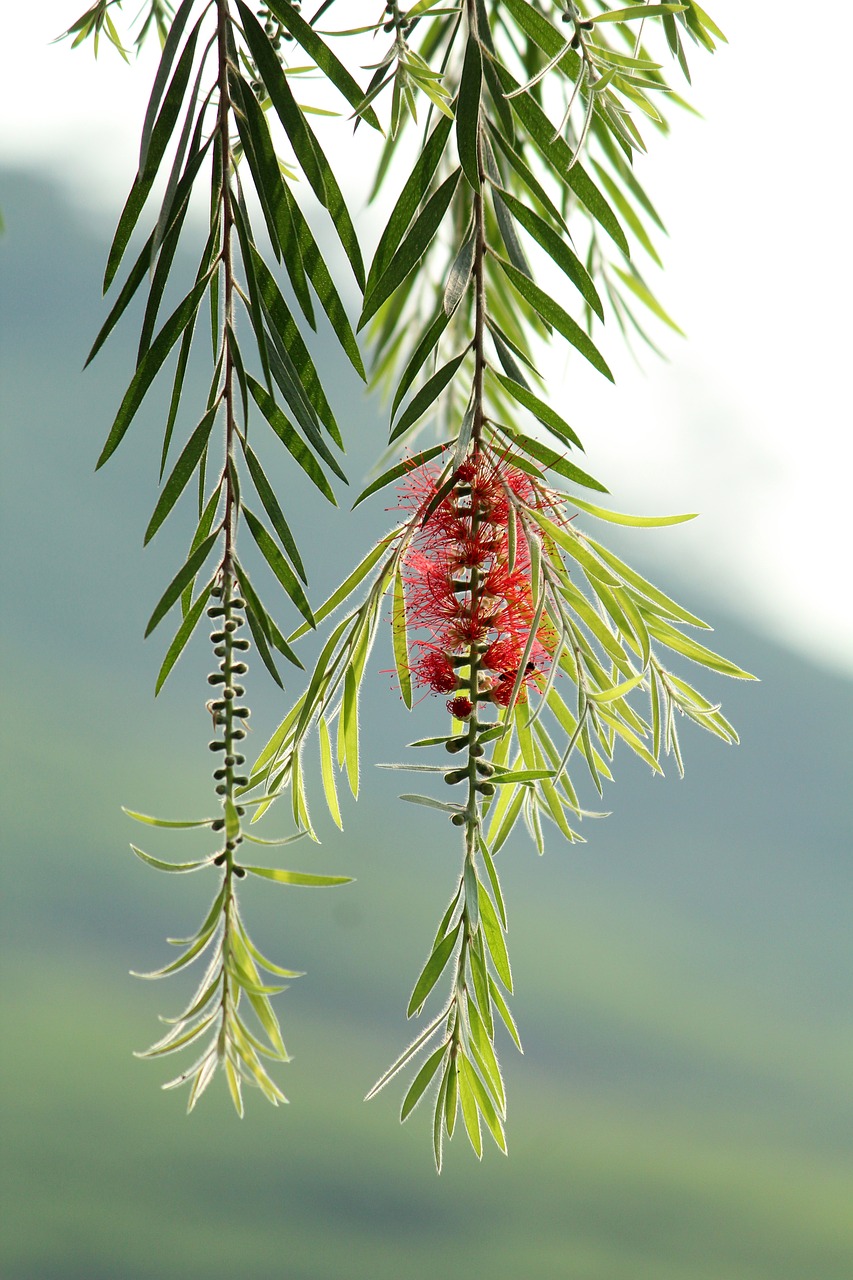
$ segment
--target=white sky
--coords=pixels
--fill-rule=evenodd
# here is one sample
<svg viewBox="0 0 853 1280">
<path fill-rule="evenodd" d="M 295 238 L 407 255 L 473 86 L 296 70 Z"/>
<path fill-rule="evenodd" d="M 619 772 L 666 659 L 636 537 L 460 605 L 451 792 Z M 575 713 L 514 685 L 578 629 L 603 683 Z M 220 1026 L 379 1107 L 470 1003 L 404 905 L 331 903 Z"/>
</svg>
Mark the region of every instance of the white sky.
<svg viewBox="0 0 853 1280">
<path fill-rule="evenodd" d="M 853 421 L 847 379 L 851 333 L 848 302 L 853 284 L 843 225 L 849 226 L 846 51 L 853 37 L 850 6 L 824 12 L 819 37 L 793 0 L 779 0 L 770 8 L 735 0 L 708 0 L 708 8 L 731 41 L 712 58 L 693 53 L 694 101 L 705 120 L 682 116 L 669 142 L 651 139 L 651 154 L 638 171 L 671 232 L 661 247 L 667 273 L 641 267 L 690 339 L 665 338 L 669 364 L 644 354 L 642 370 L 620 352 L 619 334 L 598 335 L 618 380 L 613 390 L 556 351 L 549 367 L 560 384 L 553 399 L 587 444 L 587 467 L 608 485 L 615 508 L 650 513 L 700 511 L 701 519 L 679 528 L 638 535 L 677 572 L 702 576 L 729 611 L 825 664 L 853 675 L 853 620 L 850 525 Z M 133 176 L 138 138 L 156 57 L 154 44 L 128 68 L 105 42 L 96 64 L 89 51 L 49 43 L 87 7 L 83 0 L 0 1 L 5 53 L 0 80 L 0 162 L 45 168 L 67 184 L 77 200 L 112 224 Z M 364 154 L 351 146 L 332 158 L 354 211 L 359 207 Z M 124 0 L 128 21 L 137 12 L 138 0 Z M 361 3 L 358 17 L 380 7 Z"/>
</svg>

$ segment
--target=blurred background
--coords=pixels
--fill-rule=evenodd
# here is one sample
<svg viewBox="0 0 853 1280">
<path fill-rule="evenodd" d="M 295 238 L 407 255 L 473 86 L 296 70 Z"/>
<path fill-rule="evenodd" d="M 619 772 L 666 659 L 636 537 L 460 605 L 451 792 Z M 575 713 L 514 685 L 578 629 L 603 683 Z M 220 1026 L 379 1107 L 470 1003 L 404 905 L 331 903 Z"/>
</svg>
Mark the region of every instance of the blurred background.
<svg viewBox="0 0 853 1280">
<path fill-rule="evenodd" d="M 3 432 L 2 525 L 4 949 L 3 976 L 4 1277 L 14 1280 L 244 1279 L 566 1277 L 585 1280 L 846 1280 L 853 1272 L 850 733 L 853 699 L 847 520 L 849 401 L 833 359 L 851 336 L 837 300 L 844 295 L 831 134 L 796 112 L 748 138 L 737 127 L 786 55 L 785 13 L 772 33 L 731 3 L 712 8 L 733 43 L 705 69 L 697 58 L 697 95 L 708 122 L 689 121 L 656 156 L 652 187 L 672 232 L 663 297 L 692 340 L 668 346 L 670 364 L 618 362 L 618 388 L 604 394 L 573 365 L 562 405 L 619 509 L 703 511 L 693 525 L 608 539 L 616 550 L 717 627 L 713 646 L 761 677 L 761 684 L 709 683 L 743 738 L 736 749 L 684 727 L 687 778 L 658 781 L 626 757 L 584 845 L 552 844 L 541 860 L 521 832 L 501 851 L 523 1056 L 504 1043 L 510 1159 L 488 1148 L 481 1166 L 458 1139 L 435 1178 L 426 1110 L 398 1126 L 399 1086 L 366 1105 L 361 1097 L 407 1041 L 404 1006 L 457 875 L 458 851 L 440 816 L 403 810 L 388 774 L 368 769 L 359 806 L 346 805 L 344 834 L 321 822 L 322 847 L 296 845 L 292 866 L 356 876 L 356 884 L 327 894 L 247 885 L 244 912 L 263 951 L 307 973 L 278 1002 L 292 1063 L 278 1076 L 292 1104 L 275 1112 L 253 1095 L 241 1123 L 217 1083 L 188 1120 L 182 1095 L 158 1091 L 170 1065 L 134 1061 L 190 991 L 189 979 L 147 984 L 126 975 L 166 963 L 166 938 L 192 931 L 214 890 L 197 877 L 161 877 L 132 858 L 126 844 L 140 835 L 118 805 L 175 818 L 209 812 L 204 642 L 186 653 L 156 705 L 151 695 L 167 632 L 141 643 L 145 623 L 189 536 L 187 503 L 143 554 L 140 540 L 154 500 L 164 393 L 154 395 L 105 473 L 92 470 L 130 371 L 136 334 L 128 322 L 85 375 L 79 370 L 105 313 L 98 286 L 114 221 L 131 177 L 148 72 L 45 43 L 78 14 L 52 2 L 32 21 L 4 14 L 21 55 L 4 89 L 0 179 L 0 362 Z M 280 456 L 268 455 L 310 559 L 312 598 L 319 599 L 392 519 L 380 502 L 320 514 Z M 442 713 L 432 699 L 405 713 L 379 646 L 371 660 L 364 723 L 367 759 L 400 759 L 405 742 L 435 732 Z M 383 439 L 384 419 L 330 351 L 324 365 L 346 435 L 353 492 Z M 256 665 L 249 675 L 258 748 L 287 705 Z M 824 43 L 825 120 L 833 121 L 832 98 L 843 40 Z M 144 846 L 180 859 L 195 848 L 187 836 Z M 287 831 L 287 815 L 272 813 L 265 835 Z"/>
</svg>

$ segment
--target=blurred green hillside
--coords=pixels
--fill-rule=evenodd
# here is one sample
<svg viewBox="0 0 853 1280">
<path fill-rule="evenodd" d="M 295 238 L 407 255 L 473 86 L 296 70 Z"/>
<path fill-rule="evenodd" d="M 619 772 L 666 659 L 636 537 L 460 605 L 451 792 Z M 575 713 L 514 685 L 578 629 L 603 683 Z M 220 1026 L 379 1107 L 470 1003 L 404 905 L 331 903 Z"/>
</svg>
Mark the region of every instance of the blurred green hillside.
<svg viewBox="0 0 853 1280">
<path fill-rule="evenodd" d="M 322 847 L 295 845 L 293 866 L 355 875 L 356 884 L 330 894 L 252 886 L 244 908 L 266 953 L 307 973 L 278 1002 L 292 1063 L 281 1075 L 292 1106 L 275 1111 L 254 1096 L 241 1123 L 216 1086 L 188 1120 L 182 1095 L 158 1091 L 169 1069 L 130 1057 L 158 1036 L 157 1014 L 177 1013 L 189 983 L 144 984 L 126 975 L 164 963 L 166 936 L 184 933 L 204 914 L 212 882 L 160 876 L 132 859 L 127 842 L 139 836 L 118 805 L 178 818 L 208 812 L 203 645 L 186 655 L 155 706 L 151 694 L 166 635 L 141 643 L 146 619 L 188 536 L 182 515 L 143 555 L 140 540 L 153 502 L 161 425 L 153 402 L 103 475 L 92 470 L 133 356 L 131 326 L 84 376 L 79 370 L 105 312 L 97 287 L 111 228 L 71 208 L 59 190 L 35 175 L 3 173 L 0 184 L 7 231 L 0 244 L 0 408 L 3 422 L 2 537 L 4 947 L 3 951 L 3 1280 L 378 1280 L 405 1275 L 410 1280 L 848 1280 L 853 1272 L 853 1061 L 849 748 L 853 687 L 748 632 L 749 601 L 732 601 L 726 618 L 692 581 L 680 598 L 718 624 L 715 646 L 761 676 L 761 685 L 720 684 L 717 691 L 744 741 L 736 750 L 684 728 L 687 778 L 653 781 L 629 759 L 604 799 L 613 816 L 586 826 L 587 845 L 553 845 L 541 860 L 520 835 L 501 852 L 524 1058 L 506 1044 L 510 1158 L 488 1149 L 481 1167 L 459 1141 L 435 1178 L 425 1111 L 398 1127 L 399 1088 L 366 1105 L 360 1099 L 407 1039 L 404 1006 L 457 871 L 457 852 L 442 819 L 403 812 L 388 774 L 368 770 L 361 803 L 348 806 L 343 836 L 324 825 Z M 355 520 L 310 506 L 300 485 L 295 522 L 310 548 L 315 599 L 391 517 L 365 504 Z M 403 743 L 434 730 L 436 710 L 430 700 L 406 714 L 377 651 L 363 720 L 372 759 L 401 759 Z M 381 438 L 382 418 L 351 381 L 331 381 L 335 406 L 351 406 L 349 470 L 354 487 Z M 281 694 L 255 669 L 257 745 L 285 709 Z M 655 548 L 675 530 L 625 544 L 656 580 Z M 191 852 L 191 837 L 149 848 Z M 287 816 L 272 813 L 268 835 L 287 830 Z M 283 488 L 292 474 L 271 454 Z"/>
</svg>

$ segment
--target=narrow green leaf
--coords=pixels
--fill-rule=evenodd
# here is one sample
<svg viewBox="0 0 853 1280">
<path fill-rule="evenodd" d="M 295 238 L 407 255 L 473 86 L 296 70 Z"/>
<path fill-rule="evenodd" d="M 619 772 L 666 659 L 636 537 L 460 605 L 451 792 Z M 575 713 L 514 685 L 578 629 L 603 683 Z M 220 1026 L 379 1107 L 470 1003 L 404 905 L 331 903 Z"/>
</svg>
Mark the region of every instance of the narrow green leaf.
<svg viewBox="0 0 853 1280">
<path fill-rule="evenodd" d="M 614 212 L 603 195 L 579 162 L 573 163 L 573 152 L 562 137 L 554 137 L 554 127 L 529 91 L 511 99 L 511 106 L 527 129 L 538 151 L 567 184 L 578 198 L 626 256 L 630 256 L 630 249 L 623 230 Z M 504 89 L 508 93 L 521 87 L 505 67 L 498 65 L 496 69 Z M 505 0 L 508 5 L 522 5 L 527 11 L 531 8 L 522 0 Z"/>
<path fill-rule="evenodd" d="M 636 516 L 612 511 L 598 507 L 573 495 L 571 500 L 572 504 L 585 512 L 609 523 L 634 527 L 660 527 L 678 524 L 696 518 L 696 513 L 692 513 L 658 517 L 648 517 Z"/>
<path fill-rule="evenodd" d="M 97 470 L 105 463 L 119 445 L 155 377 L 172 348 L 186 328 L 194 319 L 210 277 L 209 271 L 194 286 L 165 323 L 141 362 L 125 394 L 106 442 L 96 465 Z"/>
<path fill-rule="evenodd" d="M 379 120 L 371 107 L 360 109 L 365 94 L 346 68 L 315 31 L 314 27 L 304 20 L 294 6 L 281 0 L 270 0 L 266 7 L 282 24 L 358 114 L 363 119 L 372 127 L 381 132 Z"/>
<path fill-rule="evenodd" d="M 303 887 L 328 887 L 341 885 L 352 882 L 352 877 L 321 875 L 289 871 L 277 868 L 251 866 L 245 865 L 244 870 L 258 877 L 287 885 Z"/>
<path fill-rule="evenodd" d="M 184 821 L 170 821 L 160 819 L 132 811 L 122 805 L 122 811 L 131 818 L 139 822 L 156 827 L 172 829 L 184 829 L 197 828 L 210 825 L 213 819 L 207 818 L 202 820 Z"/>
<path fill-rule="evenodd" d="M 437 1072 L 443 1058 L 448 1052 L 446 1044 L 442 1044 L 434 1051 L 420 1069 L 407 1092 L 401 1107 L 400 1122 L 404 1122 L 415 1107 Z"/>
<path fill-rule="evenodd" d="M 572 429 L 557 412 L 526 387 L 519 385 L 517 381 L 493 371 L 496 378 L 503 388 L 518 403 L 529 410 L 542 424 L 548 428 L 562 440 L 583 449 L 581 441 Z"/>
<path fill-rule="evenodd" d="M 144 536 L 144 545 L 148 544 L 165 520 L 196 469 L 208 442 L 218 409 L 218 405 L 214 405 L 204 416 L 193 432 L 178 459 L 161 493 Z"/>
<path fill-rule="evenodd" d="M 457 1059 L 459 1070 L 458 1082 L 459 1086 L 459 1098 L 465 1127 L 472 1147 L 479 1160 L 482 1156 L 482 1138 L 479 1120 L 479 1114 L 476 1102 L 472 1080 L 475 1074 L 464 1053 L 460 1053 Z"/>
<path fill-rule="evenodd" d="M 639 4 L 595 15 L 591 20 L 596 24 L 604 22 L 621 22 L 682 12 L 688 8 L 688 4 L 667 3 L 669 4 Z"/>
<path fill-rule="evenodd" d="M 244 442 L 244 451 L 251 476 L 264 508 L 283 547 L 303 582 L 307 582 L 305 570 L 298 549 L 272 487 L 267 479 L 260 463 L 248 445 Z"/>
<path fill-rule="evenodd" d="M 131 850 L 145 863 L 161 871 L 184 873 L 194 871 L 204 866 L 212 865 L 212 856 L 194 862 L 179 864 L 175 864 L 160 860 L 148 854 L 131 843 Z"/>
<path fill-rule="evenodd" d="M 313 454 L 279 407 L 265 389 L 250 375 L 247 381 L 251 394 L 266 420 L 275 433 L 309 477 L 332 505 L 337 505 L 333 490 Z"/>
<path fill-rule="evenodd" d="M 241 509 L 257 546 L 287 594 L 309 625 L 313 628 L 316 624 L 307 598 L 296 576 L 292 571 L 267 530 L 249 509 L 244 504 Z"/>
<path fill-rule="evenodd" d="M 370 291 L 365 294 L 363 309 L 358 325 L 359 331 L 410 274 L 418 264 L 433 241 L 457 188 L 461 169 L 457 168 L 445 180 L 429 199 L 384 271 Z"/>
<path fill-rule="evenodd" d="M 385 537 L 369 552 L 355 569 L 315 613 L 315 619 L 318 624 L 339 606 L 357 588 L 387 549 L 388 545 L 397 535 L 397 530 Z M 308 632 L 309 628 L 306 623 L 288 637 L 292 642 Z"/>
<path fill-rule="evenodd" d="M 463 172 L 474 191 L 479 192 L 481 183 L 479 146 L 480 142 L 480 115 L 483 72 L 481 52 L 479 42 L 473 33 L 469 33 L 467 41 L 456 107 L 456 132 L 458 153 Z"/>
<path fill-rule="evenodd" d="M 646 677 L 646 673 L 642 672 L 635 676 L 610 688 L 599 690 L 588 690 L 588 696 L 597 704 L 613 702 L 624 696 L 643 682 Z"/>
<path fill-rule="evenodd" d="M 499 187 L 499 197 L 517 220 L 533 237 L 581 293 L 587 303 L 598 316 L 603 319 L 603 305 L 591 277 L 580 260 L 568 246 L 563 236 L 555 231 L 535 212 L 509 192 Z"/>
<path fill-rule="evenodd" d="M 473 231 L 464 242 L 452 263 L 443 297 L 443 309 L 446 316 L 450 319 L 467 289 L 472 275 L 475 247 L 475 237 Z"/>
<path fill-rule="evenodd" d="M 121 214 L 109 252 L 103 285 L 104 293 L 108 290 L 120 265 L 129 241 L 149 194 L 170 138 L 178 118 L 191 72 L 202 15 L 186 42 L 151 133 L 147 151 L 145 169 L 138 172 Z"/>
<path fill-rule="evenodd" d="M 399 795 L 399 799 L 408 802 L 436 809 L 443 812 L 457 813 L 461 811 L 461 805 L 436 800 L 431 797 L 418 794 L 407 794 Z"/>
<path fill-rule="evenodd" d="M 410 474 L 415 469 L 435 458 L 445 450 L 447 445 L 442 443 L 412 456 L 385 472 L 364 489 L 353 505 L 353 509 L 369 496 L 387 486 L 403 476 Z"/>
<path fill-rule="evenodd" d="M 237 0 L 245 37 L 274 107 L 289 139 L 297 159 L 318 199 L 330 214 L 359 286 L 365 288 L 364 267 L 353 224 L 330 166 L 291 91 L 278 58 L 256 17 L 242 0 Z"/>
<path fill-rule="evenodd" d="M 392 614 L 392 631 L 395 665 L 400 686 L 400 693 L 407 708 L 412 709 L 412 687 L 410 663 L 407 638 L 407 623 L 405 593 L 401 571 L 398 564 L 394 580 Z"/>
<path fill-rule="evenodd" d="M 324 717 L 320 716 L 318 720 L 318 728 L 320 748 L 321 774 L 327 805 L 335 823 L 341 831 L 343 827 L 335 781 L 331 743 L 328 728 Z"/>
<path fill-rule="evenodd" d="M 359 736 L 358 713 L 358 683 L 353 665 L 349 665 L 346 670 L 341 715 L 341 727 L 343 738 L 347 776 L 352 794 L 357 799 L 359 788 Z"/>
<path fill-rule="evenodd" d="M 389 437 L 389 444 L 398 439 L 421 418 L 438 398 L 454 376 L 468 352 L 466 350 L 449 361 L 430 378 L 418 391 L 400 416 Z"/>
<path fill-rule="evenodd" d="M 154 125 L 163 96 L 171 69 L 179 47 L 181 38 L 196 0 L 183 0 L 170 24 L 153 84 L 143 124 L 140 146 L 139 165 L 139 173 L 145 172 L 148 150 Z"/>
<path fill-rule="evenodd" d="M 445 150 L 453 122 L 442 116 L 426 143 L 425 143 L 393 209 L 377 246 L 368 276 L 365 294 L 369 294 L 389 265 L 419 206 L 425 197 L 430 183 Z"/>
<path fill-rule="evenodd" d="M 407 1010 L 407 1017 L 412 1017 L 422 1006 L 444 970 L 455 948 L 461 926 L 461 920 L 449 934 L 445 935 L 433 950 L 416 983 Z"/>
<path fill-rule="evenodd" d="M 484 886 L 480 883 L 479 901 L 480 915 L 485 941 L 499 977 L 508 991 L 512 992 L 512 976 L 503 931 L 494 906 L 489 895 Z"/>
<path fill-rule="evenodd" d="M 176 602 L 187 585 L 192 582 L 208 556 L 219 536 L 218 530 L 206 538 L 177 573 L 162 596 L 150 618 L 145 631 L 145 638 L 150 635 L 169 610 Z"/>
<path fill-rule="evenodd" d="M 397 386 L 391 408 L 391 418 L 395 416 L 401 402 L 422 367 L 437 348 L 441 337 L 450 321 L 442 305 L 433 320 L 426 327 L 409 360 Z"/>
<path fill-rule="evenodd" d="M 600 492 L 607 492 L 605 486 L 549 447 L 517 431 L 508 432 L 507 434 L 519 450 L 525 453 L 547 468 L 556 472 L 572 482 Z"/>
<path fill-rule="evenodd" d="M 516 289 L 546 322 L 556 329 L 597 369 L 610 381 L 614 380 L 611 371 L 595 345 L 582 328 L 569 316 L 567 312 L 537 285 L 510 263 L 495 255 L 502 269 Z"/>
</svg>

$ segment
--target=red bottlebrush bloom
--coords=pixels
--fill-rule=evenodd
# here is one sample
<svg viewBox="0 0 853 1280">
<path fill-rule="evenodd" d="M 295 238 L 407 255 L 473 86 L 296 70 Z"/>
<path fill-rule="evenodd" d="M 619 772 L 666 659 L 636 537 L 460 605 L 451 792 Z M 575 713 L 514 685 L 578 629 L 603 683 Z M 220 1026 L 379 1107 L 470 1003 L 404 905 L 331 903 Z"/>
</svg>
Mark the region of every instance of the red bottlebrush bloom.
<svg viewBox="0 0 853 1280">
<path fill-rule="evenodd" d="M 431 647 L 427 648 L 413 668 L 413 672 L 418 682 L 429 687 L 436 693 L 449 693 L 457 688 L 458 680 L 452 661 L 440 650 Z"/>
<path fill-rule="evenodd" d="M 482 656 L 481 665 L 487 670 L 502 672 L 510 670 L 514 673 L 517 669 L 522 655 L 522 647 L 513 639 L 505 637 L 494 642 Z"/>
<path fill-rule="evenodd" d="M 509 522 L 514 496 L 529 506 L 538 503 L 537 491 L 527 474 L 481 451 L 466 458 L 454 473 L 454 487 L 425 515 L 435 497 L 442 472 L 433 467 L 422 467 L 410 476 L 400 504 L 413 513 L 411 543 L 403 569 L 409 624 L 429 633 L 427 639 L 414 641 L 421 653 L 411 670 L 417 682 L 437 693 L 459 693 L 446 704 L 454 716 L 463 720 L 472 714 L 476 701 L 485 699 L 507 707 L 522 657 L 527 648 L 534 615 L 527 541 L 522 535 L 517 538 L 513 568 L 509 568 Z M 540 627 L 529 651 L 531 674 L 550 657 L 545 630 Z M 481 653 L 475 666 L 480 672 L 478 690 L 472 690 L 467 661 Z M 530 677 L 526 673 L 517 700 L 525 700 Z"/>
</svg>

